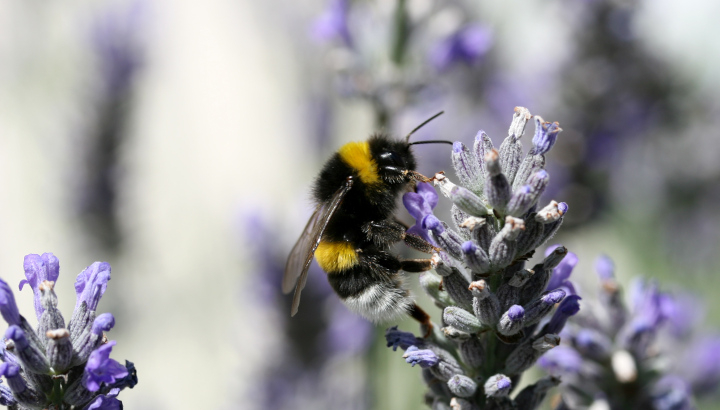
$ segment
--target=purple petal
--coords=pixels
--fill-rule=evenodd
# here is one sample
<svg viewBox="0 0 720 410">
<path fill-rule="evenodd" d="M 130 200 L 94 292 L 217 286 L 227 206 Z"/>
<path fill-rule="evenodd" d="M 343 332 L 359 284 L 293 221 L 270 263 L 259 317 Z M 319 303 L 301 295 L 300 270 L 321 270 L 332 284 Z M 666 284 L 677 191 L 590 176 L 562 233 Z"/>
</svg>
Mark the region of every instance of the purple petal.
<svg viewBox="0 0 720 410">
<path fill-rule="evenodd" d="M 423 196 L 417 193 L 413 192 L 408 192 L 403 195 L 402 201 L 405 207 L 413 218 L 417 220 L 421 220 L 425 216 L 431 213 L 432 210 L 427 202 Z"/>
<path fill-rule="evenodd" d="M 435 189 L 432 184 L 423 182 L 417 184 L 416 190 L 418 195 L 422 196 L 430 207 L 431 210 L 437 206 L 438 202 L 438 195 Z"/>
</svg>

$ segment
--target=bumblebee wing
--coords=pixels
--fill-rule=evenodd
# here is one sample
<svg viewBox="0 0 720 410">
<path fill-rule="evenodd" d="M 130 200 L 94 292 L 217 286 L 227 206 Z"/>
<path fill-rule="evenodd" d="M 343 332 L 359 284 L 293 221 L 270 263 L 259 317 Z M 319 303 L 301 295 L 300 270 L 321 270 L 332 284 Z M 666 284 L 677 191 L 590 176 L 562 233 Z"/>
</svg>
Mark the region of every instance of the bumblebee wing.
<svg viewBox="0 0 720 410">
<path fill-rule="evenodd" d="M 300 272 L 298 276 L 292 303 L 291 316 L 293 316 L 297 313 L 302 289 L 304 288 L 307 280 L 307 274 L 315 252 L 320 242 L 325 229 L 342 202 L 345 196 L 352 186 L 353 181 L 350 176 L 344 185 L 335 192 L 329 202 L 323 207 L 315 211 L 319 215 L 315 221 L 315 214 L 307 226 L 313 225 L 310 233 L 308 242 L 310 246 L 307 252 L 300 253 L 299 255 L 305 254 L 305 259 Z M 283 285 L 287 282 L 292 282 L 291 278 L 295 275 L 296 267 L 289 265 L 295 251 L 294 248 L 286 266 L 285 275 Z M 304 242 L 303 237 L 297 243 Z"/>
<path fill-rule="evenodd" d="M 287 295 L 294 289 L 308 255 L 312 255 L 313 235 L 315 229 L 318 221 L 323 213 L 323 204 L 317 206 L 305 227 L 302 233 L 291 252 L 286 263 L 282 284 L 282 292 Z"/>
</svg>

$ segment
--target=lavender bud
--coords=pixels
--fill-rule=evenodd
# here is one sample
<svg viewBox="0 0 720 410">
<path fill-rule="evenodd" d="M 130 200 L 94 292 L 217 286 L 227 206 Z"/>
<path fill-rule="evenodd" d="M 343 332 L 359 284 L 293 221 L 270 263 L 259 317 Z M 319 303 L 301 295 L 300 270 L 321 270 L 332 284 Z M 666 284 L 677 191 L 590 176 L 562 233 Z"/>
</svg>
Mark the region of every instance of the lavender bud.
<svg viewBox="0 0 720 410">
<path fill-rule="evenodd" d="M 425 291 L 434 301 L 438 307 L 443 308 L 454 303 L 447 292 L 441 289 L 442 287 L 442 278 L 431 271 L 427 271 L 420 274 L 419 279 L 420 284 Z"/>
<path fill-rule="evenodd" d="M 512 384 L 510 378 L 502 374 L 497 374 L 489 378 L 484 385 L 484 390 L 487 397 L 500 397 L 507 396 L 511 390 Z"/>
<path fill-rule="evenodd" d="M 453 166 L 462 185 L 476 192 L 482 192 L 482 174 L 478 163 L 469 149 L 465 145 L 460 142 L 453 143 L 452 160 Z"/>
<path fill-rule="evenodd" d="M 463 241 L 459 234 L 451 230 L 448 230 L 434 215 L 430 214 L 423 219 L 422 224 L 423 229 L 430 229 L 430 236 L 438 245 L 441 248 L 456 259 L 462 259 L 462 253 L 461 246 Z"/>
<path fill-rule="evenodd" d="M 559 378 L 552 376 L 548 376 L 539 380 L 534 384 L 528 386 L 521 391 L 515 399 L 518 409 L 534 409 L 539 408 L 547 393 L 550 389 L 559 385 L 561 381 Z"/>
<path fill-rule="evenodd" d="M 461 397 L 468 397 L 472 396 L 475 392 L 477 388 L 477 384 L 473 380 L 466 376 L 462 375 L 454 375 L 447 383 L 450 390 L 454 395 Z"/>
<path fill-rule="evenodd" d="M 8 385 L 13 394 L 14 399 L 19 403 L 30 408 L 42 408 L 45 403 L 45 398 L 29 387 L 28 386 L 20 373 L 20 367 L 11 363 L 0 363 L 0 375 L 5 376 Z"/>
<path fill-rule="evenodd" d="M 523 269 L 514 273 L 508 282 L 502 284 L 498 290 L 497 295 L 503 310 L 507 310 L 510 306 L 519 302 L 522 288 L 527 281 L 534 275 L 534 271 L 527 269 Z M 514 266 L 513 264 L 508 269 Z"/>
<path fill-rule="evenodd" d="M 523 255 L 539 247 L 544 237 L 544 226 L 546 226 L 535 219 L 535 214 L 531 213 L 524 218 L 525 229 L 518 236 L 516 240 L 517 248 L 517 255 Z"/>
<path fill-rule="evenodd" d="M 417 363 L 423 368 L 428 368 L 437 365 L 439 358 L 432 350 L 426 349 L 421 350 L 416 346 L 413 345 L 408 348 L 403 356 L 407 364 L 408 362 L 413 368 Z"/>
<path fill-rule="evenodd" d="M 49 331 L 56 329 L 60 329 L 65 327 L 65 321 L 57 307 L 58 300 L 54 290 L 54 282 L 48 281 L 44 281 L 39 284 L 38 289 L 40 294 L 43 311 L 39 318 L 38 330 L 38 334 L 42 335 Z M 41 340 L 45 348 L 47 344 L 47 339 L 43 338 Z"/>
<path fill-rule="evenodd" d="M 90 355 L 101 343 L 103 339 L 103 334 L 113 328 L 115 323 L 115 320 L 113 315 L 109 313 L 105 313 L 98 316 L 93 322 L 89 331 L 83 332 L 82 336 L 76 339 L 72 344 L 74 355 L 71 365 L 75 366 L 86 362 L 90 356 Z"/>
<path fill-rule="evenodd" d="M 522 306 L 516 305 L 512 305 L 501 317 L 497 326 L 497 329 L 500 334 L 507 336 L 511 336 L 520 332 L 524 326 L 525 311 Z"/>
<path fill-rule="evenodd" d="M 551 270 L 558 266 L 568 253 L 567 247 L 562 246 L 557 246 L 543 261 L 543 268 L 547 270 Z"/>
<path fill-rule="evenodd" d="M 489 223 L 485 223 L 480 225 L 475 225 L 471 233 L 473 241 L 480 247 L 487 252 L 489 249 L 493 239 L 496 234 L 495 228 Z"/>
<path fill-rule="evenodd" d="M 387 347 L 392 347 L 394 352 L 399 347 L 404 350 L 408 349 L 412 346 L 423 346 L 423 341 L 415 336 L 411 333 L 398 330 L 398 326 L 394 326 L 386 329 L 385 336 L 387 343 Z"/>
<path fill-rule="evenodd" d="M 557 289 L 545 293 L 539 298 L 535 300 L 525 307 L 526 316 L 525 319 L 525 326 L 529 326 L 538 322 L 550 312 L 554 306 L 558 303 L 565 297 L 566 293 L 563 289 Z"/>
<path fill-rule="evenodd" d="M 522 152 L 522 145 L 519 140 L 522 136 L 524 132 L 525 126 L 531 115 L 527 109 L 523 107 L 516 107 L 512 122 L 508 132 L 508 136 L 502 143 L 499 151 L 501 160 L 502 172 L 506 175 L 509 182 L 512 182 L 519 167 L 521 162 Z"/>
<path fill-rule="evenodd" d="M 479 217 L 487 215 L 489 212 L 483 200 L 478 196 L 469 190 L 459 186 L 455 186 L 450 191 L 450 200 L 462 210 L 472 216 Z"/>
<path fill-rule="evenodd" d="M 6 330 L 5 337 L 12 340 L 15 344 L 15 349 L 17 356 L 25 368 L 33 372 L 45 374 L 49 372 L 50 368 L 45 355 L 36 347 L 31 345 L 26 337 L 26 334 L 19 326 L 13 325 Z"/>
<path fill-rule="evenodd" d="M 544 292 L 550 280 L 552 272 L 552 269 L 545 269 L 542 264 L 537 264 L 531 269 L 535 272 L 522 288 L 520 294 L 520 301 L 522 305 L 529 303 L 534 300 Z"/>
<path fill-rule="evenodd" d="M 483 345 L 479 338 L 471 334 L 468 339 L 460 343 L 459 349 L 463 361 L 469 366 L 475 368 L 481 366 L 485 358 L 485 350 Z"/>
<path fill-rule="evenodd" d="M 500 316 L 500 304 L 497 296 L 490 291 L 489 286 L 484 280 L 481 280 L 470 283 L 469 289 L 472 293 L 473 297 L 473 309 L 476 316 L 484 324 L 490 326 L 495 326 Z"/>
<path fill-rule="evenodd" d="M 462 331 L 469 333 L 477 333 L 482 327 L 480 320 L 472 314 L 461 308 L 451 306 L 444 309 L 443 316 L 444 321 L 449 325 Z"/>
<path fill-rule="evenodd" d="M 447 352 L 441 349 L 436 349 L 435 352 L 439 359 L 436 366 L 431 367 L 430 370 L 436 377 L 442 381 L 446 382 L 456 374 L 463 374 L 463 370 L 455 359 Z"/>
<path fill-rule="evenodd" d="M 524 185 L 514 191 L 507 205 L 507 215 L 516 217 L 520 217 L 526 213 L 531 208 L 536 197 L 533 195 L 531 187 L 528 185 Z"/>
<path fill-rule="evenodd" d="M 457 268 L 453 267 L 450 274 L 444 277 L 443 282 L 444 288 L 457 305 L 470 311 L 472 307 L 472 295 L 468 288 L 469 284 L 465 276 L 461 274 Z"/>
<path fill-rule="evenodd" d="M 565 214 L 562 211 L 561 206 L 556 201 L 552 200 L 548 205 L 536 213 L 535 219 L 539 222 L 546 224 L 552 223 L 557 221 Z M 567 210 L 566 206 L 564 210 Z"/>
<path fill-rule="evenodd" d="M 542 155 L 548 152 L 556 142 L 557 136 L 562 130 L 557 122 L 552 123 L 544 121 L 540 116 L 535 116 L 536 128 L 535 134 L 532 140 L 534 146 L 531 152 L 536 155 Z"/>
<path fill-rule="evenodd" d="M 431 369 L 422 369 L 421 373 L 423 380 L 430 390 L 435 396 L 442 397 L 449 397 L 453 394 L 449 390 L 446 383 L 438 378 Z"/>
<path fill-rule="evenodd" d="M 511 195 L 511 189 L 507 179 L 501 171 L 499 160 L 499 154 L 495 149 L 486 154 L 485 159 L 487 178 L 485 186 L 485 196 L 490 206 L 500 214 L 505 214 Z"/>
<path fill-rule="evenodd" d="M 51 330 L 47 331 L 46 335 L 48 339 L 48 343 L 46 353 L 49 364 L 52 369 L 53 373 L 57 374 L 64 373 L 70 366 L 73 355 L 72 345 L 69 338 L 69 333 L 67 329 L 61 328 L 62 329 Z M 47 309 L 43 314 L 48 313 Z"/>
<path fill-rule="evenodd" d="M 486 168 L 484 162 L 485 156 L 494 149 L 491 139 L 489 137 L 484 131 L 480 130 L 476 135 L 474 145 L 474 153 L 480 169 L 486 179 L 487 177 L 487 173 Z"/>
<path fill-rule="evenodd" d="M 464 261 L 471 270 L 473 274 L 482 276 L 490 271 L 490 262 L 488 257 L 483 249 L 478 247 L 471 241 L 468 241 L 462 244 L 462 249 L 464 256 Z"/>
<path fill-rule="evenodd" d="M 521 186 L 526 185 L 530 176 L 543 169 L 545 165 L 545 159 L 543 155 L 534 155 L 529 153 L 522 162 L 517 172 L 511 189 L 516 190 Z"/>
<path fill-rule="evenodd" d="M 531 338 L 525 340 L 507 357 L 505 364 L 505 370 L 507 374 L 514 375 L 520 374 L 531 367 L 543 353 L 555 347 L 559 344 L 560 340 L 559 336 L 551 334 L 547 334 L 543 336 L 535 339 Z"/>
<path fill-rule="evenodd" d="M 505 225 L 499 233 L 493 239 L 490 245 L 489 252 L 489 258 L 494 269 L 498 269 L 509 265 L 513 260 L 515 256 L 516 248 L 515 240 L 519 234 L 524 228 L 524 223 L 522 219 L 515 218 L 508 216 L 505 221 Z"/>
<path fill-rule="evenodd" d="M 552 238 L 559 229 L 564 219 L 562 216 L 561 218 L 554 222 L 545 225 L 542 237 L 540 241 L 541 245 L 548 241 L 548 240 Z"/>
<path fill-rule="evenodd" d="M 451 216 L 456 229 L 461 235 L 465 240 L 469 240 L 471 236 L 470 237 L 470 233 L 472 229 L 464 225 L 465 221 L 470 218 L 468 214 L 463 211 L 453 204 L 451 207 Z M 478 220 L 484 220 L 484 218 L 471 217 Z"/>
<path fill-rule="evenodd" d="M 457 342 L 461 342 L 467 340 L 472 336 L 468 333 L 460 330 L 454 327 L 450 326 L 446 326 L 441 329 L 443 333 L 447 339 Z"/>
<path fill-rule="evenodd" d="M 518 106 L 514 108 L 514 112 L 512 121 L 508 131 L 508 136 L 514 136 L 519 139 L 521 138 L 524 133 L 526 125 L 529 120 L 532 116 L 528 109 L 523 107 Z"/>
</svg>

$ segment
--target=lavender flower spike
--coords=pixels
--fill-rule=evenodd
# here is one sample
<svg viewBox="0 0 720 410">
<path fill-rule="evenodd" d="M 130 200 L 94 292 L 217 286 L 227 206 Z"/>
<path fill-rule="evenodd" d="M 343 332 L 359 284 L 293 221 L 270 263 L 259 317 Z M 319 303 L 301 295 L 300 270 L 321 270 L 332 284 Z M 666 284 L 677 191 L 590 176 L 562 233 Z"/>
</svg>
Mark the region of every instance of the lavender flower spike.
<svg viewBox="0 0 720 410">
<path fill-rule="evenodd" d="M 390 348 L 409 346 L 404 357 L 408 362 L 429 365 L 422 377 L 429 387 L 425 401 L 435 409 L 461 408 L 466 409 L 537 410 L 550 388 L 560 383 L 558 378 L 550 378 L 529 387 L 520 395 L 510 395 L 513 383 L 543 355 L 560 344 L 559 333 L 570 316 L 579 311 L 578 296 L 565 297 L 575 291 L 568 278 L 578 259 L 574 255 L 562 262 L 569 252 L 563 247 L 551 248 L 547 257 L 528 268 L 525 262 L 541 253 L 538 248 L 559 229 L 568 206 L 553 201 L 547 209 L 538 211 L 537 201 L 551 179 L 545 168 L 545 153 L 552 145 L 559 130 L 556 123 L 541 127 L 539 140 L 534 145 L 544 147 L 524 156 L 519 139 L 531 114 L 526 108 L 517 107 L 509 132 L 499 151 L 495 151 L 489 137 L 482 131 L 477 134 L 472 152 L 459 142 L 454 144 L 452 158 L 459 184 L 455 184 L 443 173 L 435 173 L 435 183 L 451 207 L 452 225 L 426 210 L 420 225 L 443 251 L 438 253 L 441 262 L 435 265 L 435 273 L 425 271 L 421 276 L 421 283 L 442 313 L 442 327 L 423 338 L 392 328 L 385 334 Z M 420 213 L 416 203 L 405 205 L 417 220 Z M 548 315 L 553 318 L 541 328 L 538 324 L 547 322 Z"/>
<path fill-rule="evenodd" d="M 114 341 L 103 345 L 104 334 L 114 326 L 115 320 L 111 313 L 96 314 L 97 303 L 106 289 L 110 274 L 110 266 L 106 263 L 96 262 L 79 274 L 75 286 L 78 297 L 77 309 L 67 328 L 63 316 L 57 308 L 58 302 L 54 287 L 59 271 L 58 259 L 49 253 L 42 255 L 28 255 L 25 259 L 26 280 L 20 285 L 28 284 L 33 288 L 35 297 L 40 296 L 39 323 L 37 329 L 33 328 L 18 311 L 13 294 L 6 282 L 0 278 L 0 312 L 10 325 L 5 334 L 6 343 L 0 344 L 0 375 L 5 376 L 9 388 L 0 385 L 0 404 L 19 409 L 122 409 L 122 404 L 116 397 L 124 388 L 133 388 L 137 383 L 137 374 L 133 363 L 126 361 L 124 366 L 109 357 Z"/>
<path fill-rule="evenodd" d="M 39 320 L 44 310 L 41 301 L 41 293 L 39 289 L 40 284 L 44 281 L 56 282 L 59 276 L 59 260 L 51 253 L 45 253 L 41 255 L 33 254 L 25 255 L 24 268 L 26 279 L 21 281 L 19 287 L 21 291 L 25 284 L 29 284 L 34 293 L 34 302 L 37 317 Z"/>
</svg>

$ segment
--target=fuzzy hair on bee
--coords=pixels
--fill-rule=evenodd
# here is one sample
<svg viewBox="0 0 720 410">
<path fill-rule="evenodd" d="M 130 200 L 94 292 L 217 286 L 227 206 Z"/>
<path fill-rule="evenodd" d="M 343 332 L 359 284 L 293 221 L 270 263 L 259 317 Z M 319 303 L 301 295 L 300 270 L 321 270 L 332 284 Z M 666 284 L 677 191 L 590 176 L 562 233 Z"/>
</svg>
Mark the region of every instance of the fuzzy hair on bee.
<svg viewBox="0 0 720 410">
<path fill-rule="evenodd" d="M 405 272 L 422 272 L 434 267 L 435 259 L 401 259 L 389 252 L 391 245 L 402 241 L 411 247 L 426 253 L 432 253 L 438 249 L 419 237 L 406 234 L 407 227 L 394 217 L 398 195 L 414 187 L 416 181 L 431 180 L 415 171 L 417 163 L 410 146 L 421 143 L 452 143 L 448 141 L 423 141 L 408 143 L 410 136 L 418 129 L 442 113 L 438 113 L 416 128 L 402 140 L 396 140 L 384 133 L 373 134 L 367 141 L 346 143 L 325 163 L 313 185 L 312 194 L 317 206 L 287 261 L 282 287 L 284 294 L 295 290 L 291 312 L 293 316 L 297 313 L 302 289 L 305 285 L 309 267 L 314 257 L 327 275 L 330 285 L 349 309 L 374 322 L 386 322 L 408 315 L 430 327 L 430 317 L 415 304 L 405 284 Z"/>
</svg>

